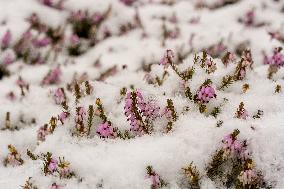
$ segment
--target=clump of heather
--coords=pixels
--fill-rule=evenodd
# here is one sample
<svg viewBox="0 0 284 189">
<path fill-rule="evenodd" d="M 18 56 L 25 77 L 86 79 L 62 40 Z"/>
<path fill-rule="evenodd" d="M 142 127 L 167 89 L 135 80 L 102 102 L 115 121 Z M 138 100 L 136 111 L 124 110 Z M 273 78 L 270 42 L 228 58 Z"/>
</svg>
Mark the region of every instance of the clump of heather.
<svg viewBox="0 0 284 189">
<path fill-rule="evenodd" d="M 264 64 L 266 64 L 273 67 L 282 67 L 284 64 L 284 54 L 280 51 L 282 51 L 282 48 L 280 47 L 276 48 L 275 48 L 272 55 L 270 56 L 266 56 L 265 54 L 264 60 Z"/>
<path fill-rule="evenodd" d="M 214 88 L 208 85 L 204 85 L 206 86 L 201 86 L 201 87 L 198 92 L 196 96 L 196 100 L 201 102 L 202 103 L 208 103 L 212 98 L 216 98 L 216 94 Z"/>
<path fill-rule="evenodd" d="M 10 145 L 8 145 L 9 154 L 7 156 L 4 160 L 4 166 L 6 166 L 10 165 L 14 167 L 14 166 L 18 166 L 23 164 L 24 162 L 24 161 L 21 157 L 21 156 L 18 152 L 14 146 Z"/>
<path fill-rule="evenodd" d="M 245 103 L 241 102 L 237 110 L 235 115 L 237 119 L 238 118 L 241 119 L 245 119 L 249 116 L 248 111 L 244 108 L 244 104 Z"/>
<path fill-rule="evenodd" d="M 243 141 L 238 139 L 239 130 L 235 130 L 232 134 L 226 135 L 222 141 L 223 145 L 221 149 L 219 150 L 213 155 L 212 160 L 207 167 L 207 175 L 211 180 L 215 182 L 223 185 L 228 188 L 234 187 L 239 189 L 240 188 L 263 188 L 269 187 L 263 178 L 262 173 L 255 168 L 255 164 L 251 157 L 251 155 L 247 148 L 248 148 L 247 141 L 245 140 Z"/>
<path fill-rule="evenodd" d="M 167 126 L 167 132 L 171 131 L 173 128 L 174 121 L 175 122 L 176 122 L 178 117 L 177 113 L 173 104 L 173 101 L 171 99 L 167 99 L 167 105 L 164 109 L 162 115 L 164 115 L 168 121 Z"/>
<path fill-rule="evenodd" d="M 43 154 L 40 156 L 35 157 L 38 159 L 39 157 L 43 162 L 43 171 L 45 175 L 51 175 L 58 176 L 61 178 L 68 178 L 68 179 L 74 176 L 75 175 L 73 171 L 70 168 L 70 163 L 65 160 L 65 158 L 60 158 L 58 159 L 53 157 L 51 153 L 49 152 L 45 153 L 47 154 Z"/>
<path fill-rule="evenodd" d="M 24 185 L 24 186 L 21 187 L 24 189 L 38 189 L 34 184 L 32 181 L 32 177 L 29 177 L 26 181 Z"/>
<path fill-rule="evenodd" d="M 149 134 L 153 131 L 152 121 L 156 119 L 159 115 L 159 106 L 153 102 L 146 102 L 143 97 L 141 92 L 138 90 L 133 90 L 135 91 L 128 92 L 126 95 L 124 111 L 128 121 L 130 121 L 131 128 L 130 130 L 137 134 Z"/>
<path fill-rule="evenodd" d="M 248 50 L 243 51 L 241 57 L 241 59 L 237 65 L 236 69 L 235 70 L 234 76 L 234 80 L 243 80 L 245 77 L 247 73 L 247 70 L 250 68 L 252 68 L 253 62 L 252 58 L 251 51 L 247 49 Z"/>
<path fill-rule="evenodd" d="M 58 119 L 55 117 L 51 117 L 51 120 L 50 118 L 49 124 L 45 124 L 41 127 L 38 129 L 37 134 L 37 139 L 40 141 L 45 141 L 47 135 L 52 134 L 57 126 Z"/>
<path fill-rule="evenodd" d="M 57 67 L 49 71 L 47 75 L 43 78 L 42 84 L 45 85 L 49 85 L 56 84 L 60 83 L 61 80 L 60 80 L 62 73 L 60 67 Z"/>
<path fill-rule="evenodd" d="M 109 121 L 105 113 L 104 108 L 100 99 L 98 98 L 96 101 L 97 108 L 98 114 L 98 115 L 102 121 L 97 127 L 96 132 L 101 138 L 111 138 L 115 137 L 115 130 L 112 126 L 112 124 L 110 120 Z"/>
<path fill-rule="evenodd" d="M 184 168 L 182 168 L 183 172 L 183 173 L 185 177 L 186 182 L 181 184 L 185 185 L 183 187 L 189 188 L 192 189 L 201 189 L 200 185 L 200 181 L 201 177 L 199 172 L 195 166 L 193 165 L 193 161 L 190 165 Z"/>
<path fill-rule="evenodd" d="M 151 183 L 151 189 L 156 189 L 161 188 L 167 185 L 163 179 L 154 171 L 152 166 L 148 166 L 146 167 L 147 173 L 147 179 L 149 179 Z"/>
<path fill-rule="evenodd" d="M 76 131 L 80 134 L 83 134 L 87 132 L 84 122 L 86 117 L 86 111 L 84 107 L 78 107 L 76 108 L 75 123 L 75 127 Z"/>
<path fill-rule="evenodd" d="M 97 126 L 97 130 L 96 131 L 99 136 L 103 138 L 109 138 L 113 136 L 114 136 L 114 131 L 109 122 L 104 122 L 106 123 L 102 123 Z"/>
<path fill-rule="evenodd" d="M 163 57 L 161 58 L 160 63 L 162 65 L 166 68 L 170 66 L 177 75 L 185 82 L 186 82 L 191 79 L 194 73 L 194 68 L 189 68 L 182 72 L 178 70 L 178 69 L 174 61 L 175 56 L 173 51 L 168 49 L 165 53 Z"/>
</svg>

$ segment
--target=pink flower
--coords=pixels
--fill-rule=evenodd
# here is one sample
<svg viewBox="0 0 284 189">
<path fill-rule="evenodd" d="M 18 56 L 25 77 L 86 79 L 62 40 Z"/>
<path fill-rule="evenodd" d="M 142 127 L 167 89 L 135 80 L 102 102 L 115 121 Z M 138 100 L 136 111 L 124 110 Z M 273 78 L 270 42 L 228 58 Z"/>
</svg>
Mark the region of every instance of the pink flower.
<svg viewBox="0 0 284 189">
<path fill-rule="evenodd" d="M 269 56 L 270 57 L 265 56 L 264 60 L 264 64 L 269 64 L 267 65 L 278 67 L 282 67 L 284 64 L 284 54 L 280 52 L 282 51 L 282 49 L 280 46 L 279 48 L 275 48 L 273 52 L 273 55 Z"/>
<path fill-rule="evenodd" d="M 68 113 L 64 112 L 62 112 L 62 114 L 61 112 L 59 116 L 58 114 L 58 119 L 63 125 L 64 123 L 64 122 L 67 118 L 68 117 Z"/>
<path fill-rule="evenodd" d="M 16 154 L 9 153 L 7 156 L 7 160 L 10 165 L 14 166 L 18 166 L 22 164 L 19 160 L 20 159 L 21 159 L 20 155 L 18 153 Z"/>
<path fill-rule="evenodd" d="M 197 100 L 198 100 L 202 103 L 207 103 L 211 100 L 209 99 L 216 98 L 216 94 L 214 88 L 210 86 L 202 86 L 200 90 L 198 91 L 197 96 Z"/>
<path fill-rule="evenodd" d="M 71 171 L 69 167 L 68 166 L 64 166 L 66 167 L 60 168 L 59 173 L 60 177 L 65 178 L 69 177 L 71 173 Z"/>
<path fill-rule="evenodd" d="M 3 53 L 3 57 L 0 59 L 2 59 L 1 62 L 6 66 L 12 64 L 15 60 L 16 59 L 15 54 L 13 50 L 8 50 L 4 52 Z"/>
<path fill-rule="evenodd" d="M 41 82 L 45 85 L 52 84 L 58 84 L 60 82 L 60 78 L 62 74 L 61 69 L 58 67 L 56 67 L 56 68 L 52 70 L 47 74 L 43 80 L 43 82 Z"/>
<path fill-rule="evenodd" d="M 54 93 L 54 99 L 56 103 L 56 104 L 60 104 L 64 102 L 65 100 L 65 96 L 63 88 L 59 88 L 55 90 Z"/>
<path fill-rule="evenodd" d="M 46 137 L 49 133 L 47 125 L 43 125 L 45 126 L 40 127 L 38 131 L 37 132 L 37 139 L 40 141 L 44 141 Z"/>
<path fill-rule="evenodd" d="M 56 171 L 58 167 L 58 161 L 56 159 L 52 158 L 51 159 L 48 165 L 48 170 L 51 174 L 52 173 Z"/>
<path fill-rule="evenodd" d="M 53 183 L 50 189 L 60 189 L 60 186 L 55 183 Z"/>
<path fill-rule="evenodd" d="M 156 187 L 160 185 L 161 183 L 161 181 L 159 175 L 155 174 L 156 175 L 150 175 L 149 177 L 152 183 L 152 187 Z"/>
<path fill-rule="evenodd" d="M 99 13 L 96 13 L 92 16 L 93 22 L 98 24 L 99 23 L 104 19 L 103 15 Z"/>
<path fill-rule="evenodd" d="M 45 37 L 41 39 L 37 39 L 33 40 L 33 45 L 38 48 L 43 47 L 45 47 L 51 43 L 51 42 L 50 38 L 46 37 Z"/>
<path fill-rule="evenodd" d="M 243 147 L 244 147 L 242 143 L 238 140 L 231 135 L 233 134 L 228 134 L 230 135 L 226 135 L 222 141 L 224 145 L 223 146 L 224 150 L 229 154 L 231 154 L 240 155 L 241 153 L 244 149 Z"/>
<path fill-rule="evenodd" d="M 164 55 L 160 61 L 160 64 L 165 66 L 169 66 L 167 65 L 169 64 L 173 61 L 174 55 L 173 51 L 168 49 L 168 51 L 167 49 Z"/>
<path fill-rule="evenodd" d="M 1 45 L 3 49 L 5 49 L 9 47 L 11 40 L 12 36 L 10 30 L 7 30 L 3 37 L 2 36 Z"/>
<path fill-rule="evenodd" d="M 240 113 L 239 118 L 244 119 L 246 119 L 249 115 L 247 110 L 245 109 L 243 109 Z"/>
<path fill-rule="evenodd" d="M 71 35 L 69 41 L 70 39 L 71 46 L 75 46 L 79 44 L 80 43 L 80 39 L 79 38 L 76 34 L 73 34 Z"/>
<path fill-rule="evenodd" d="M 99 124 L 96 131 L 99 136 L 103 138 L 108 138 L 112 136 L 113 136 L 114 132 L 113 133 L 113 128 L 111 126 L 108 122 L 104 122 L 106 123 Z"/>
</svg>

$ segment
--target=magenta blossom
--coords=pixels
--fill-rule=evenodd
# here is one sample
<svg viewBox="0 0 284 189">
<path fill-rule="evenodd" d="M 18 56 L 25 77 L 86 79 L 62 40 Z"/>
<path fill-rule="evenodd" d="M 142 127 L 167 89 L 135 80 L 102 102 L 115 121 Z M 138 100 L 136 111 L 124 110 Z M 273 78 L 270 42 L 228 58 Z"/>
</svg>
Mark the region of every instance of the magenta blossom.
<svg viewBox="0 0 284 189">
<path fill-rule="evenodd" d="M 33 40 L 33 45 L 38 48 L 43 47 L 45 47 L 51 43 L 51 42 L 50 38 L 46 37 L 45 37 L 41 39 L 37 39 Z"/>
<path fill-rule="evenodd" d="M 223 140 L 222 141 L 224 145 L 223 144 L 223 149 L 229 154 L 237 154 L 239 155 L 243 150 L 243 146 L 242 142 L 239 141 L 239 140 L 232 136 L 232 134 L 228 134 L 230 135 L 225 136 Z"/>
<path fill-rule="evenodd" d="M 51 159 L 48 165 L 48 171 L 51 173 L 55 172 L 58 168 L 58 162 L 55 158 L 51 158 Z"/>
<path fill-rule="evenodd" d="M 150 175 L 149 177 L 151 181 L 153 189 L 154 188 L 155 188 L 161 185 L 161 183 L 160 176 L 156 174 L 154 175 Z"/>
<path fill-rule="evenodd" d="M 60 78 L 62 74 L 61 69 L 58 67 L 56 67 L 56 68 L 50 71 L 44 78 L 42 83 L 45 85 L 56 84 L 58 84 L 60 82 Z"/>
<path fill-rule="evenodd" d="M 103 138 L 108 138 L 112 136 L 113 136 L 114 132 L 113 129 L 109 123 L 110 122 L 107 122 L 99 124 L 96 131 L 99 136 Z"/>
<path fill-rule="evenodd" d="M 4 49 L 8 48 L 10 44 L 12 36 L 10 30 L 7 30 L 3 37 L 2 38 L 1 43 L 1 47 Z"/>
<path fill-rule="evenodd" d="M 58 119 L 63 125 L 64 123 L 64 122 L 67 118 L 68 117 L 68 113 L 64 112 L 63 112 L 58 115 Z"/>
<path fill-rule="evenodd" d="M 70 41 L 71 46 L 75 46 L 79 44 L 80 43 L 80 39 L 79 38 L 76 34 L 72 34 L 70 37 L 69 41 Z"/>
<path fill-rule="evenodd" d="M 160 64 L 166 66 L 167 66 L 173 61 L 174 55 L 173 51 L 168 49 L 168 51 L 167 49 L 164 55 L 160 61 Z"/>
<path fill-rule="evenodd" d="M 65 100 L 65 96 L 63 88 L 59 88 L 55 90 L 54 93 L 54 99 L 56 103 L 56 104 L 60 104 L 64 102 Z"/>
<path fill-rule="evenodd" d="M 275 48 L 272 55 L 268 57 L 269 56 L 265 56 L 264 60 L 264 64 L 269 64 L 267 65 L 278 67 L 282 67 L 284 64 L 284 55 L 282 52 L 281 54 L 282 48 Z"/>
<path fill-rule="evenodd" d="M 214 88 L 210 86 L 202 86 L 198 92 L 197 95 L 197 100 L 198 100 L 202 103 L 208 103 L 212 98 L 216 98 L 216 94 Z"/>
<path fill-rule="evenodd" d="M 46 137 L 50 132 L 49 133 L 47 125 L 43 125 L 45 126 L 40 127 L 38 131 L 37 132 L 37 139 L 40 141 L 44 141 Z"/>
</svg>

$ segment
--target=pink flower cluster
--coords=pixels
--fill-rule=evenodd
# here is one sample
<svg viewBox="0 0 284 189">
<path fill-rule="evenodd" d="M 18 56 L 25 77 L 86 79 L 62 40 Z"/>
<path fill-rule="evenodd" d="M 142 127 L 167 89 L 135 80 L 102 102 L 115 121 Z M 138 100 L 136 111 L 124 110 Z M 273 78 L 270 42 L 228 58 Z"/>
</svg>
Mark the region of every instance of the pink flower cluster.
<svg viewBox="0 0 284 189">
<path fill-rule="evenodd" d="M 21 158 L 20 154 L 16 153 L 17 154 L 9 153 L 7 156 L 7 163 L 13 166 L 17 166 L 22 165 L 22 162 L 18 160 L 22 159 Z"/>
<path fill-rule="evenodd" d="M 214 88 L 210 86 L 202 86 L 199 90 L 197 94 L 197 100 L 198 100 L 202 103 L 208 103 L 212 98 L 216 98 L 216 94 Z"/>
<path fill-rule="evenodd" d="M 99 124 L 96 130 L 97 134 L 101 137 L 104 138 L 108 138 L 114 136 L 114 132 L 112 127 L 109 122 L 107 122 Z"/>
<path fill-rule="evenodd" d="M 168 49 L 168 51 L 167 49 L 164 55 L 160 61 L 160 64 L 166 66 L 167 66 L 173 61 L 174 55 L 173 51 Z"/>
<path fill-rule="evenodd" d="M 55 173 L 56 171 L 59 174 L 60 178 L 68 178 L 73 174 L 71 170 L 70 171 L 69 163 L 63 160 L 59 158 L 59 162 L 56 158 L 51 157 L 47 163 L 48 163 L 47 168 L 47 174 L 51 174 L 51 175 Z"/>
<path fill-rule="evenodd" d="M 43 39 L 35 39 L 32 41 L 35 48 L 36 47 L 37 48 L 44 47 L 48 46 L 51 42 L 50 38 L 46 37 L 41 38 Z"/>
<path fill-rule="evenodd" d="M 56 170 L 57 172 L 58 166 L 58 160 L 54 159 L 56 158 L 51 158 L 50 162 L 49 163 L 47 169 L 48 167 L 48 173 L 51 174 L 53 174 Z"/>
<path fill-rule="evenodd" d="M 64 122 L 68 117 L 69 114 L 66 112 L 61 112 L 58 116 L 58 120 L 62 123 L 60 124 L 64 124 Z"/>
<path fill-rule="evenodd" d="M 43 125 L 45 126 L 40 127 L 37 132 L 37 139 L 40 141 L 44 141 L 47 135 L 50 134 L 49 130 L 48 129 L 48 125 Z"/>
<path fill-rule="evenodd" d="M 56 68 L 52 70 L 44 77 L 43 82 L 42 80 L 43 85 L 58 84 L 60 82 L 60 78 L 62 74 L 61 69 L 58 67 L 56 67 Z"/>
<path fill-rule="evenodd" d="M 8 48 L 10 44 L 12 36 L 10 30 L 7 30 L 3 37 L 2 36 L 1 43 L 1 48 L 4 49 Z"/>
<path fill-rule="evenodd" d="M 237 118 L 244 119 L 244 120 L 249 116 L 248 111 L 244 108 L 240 110 L 237 112 Z"/>
<path fill-rule="evenodd" d="M 155 174 L 156 175 L 150 175 L 149 178 L 151 181 L 151 187 L 154 188 L 155 188 L 161 185 L 161 180 L 159 175 Z"/>
<path fill-rule="evenodd" d="M 128 119 L 126 120 L 130 121 L 131 129 L 133 131 L 141 131 L 142 133 L 142 124 L 143 124 L 141 119 L 139 119 L 137 114 L 142 113 L 140 112 L 139 111 L 137 105 L 139 103 L 141 103 L 143 98 L 141 93 L 138 91 L 134 91 L 132 92 L 128 92 L 126 95 L 125 106 L 124 108 L 126 117 L 128 117 Z"/>
<path fill-rule="evenodd" d="M 284 65 L 284 54 L 280 52 L 282 51 L 282 49 L 280 46 L 279 48 L 275 48 L 272 55 L 268 57 L 269 56 L 265 56 L 264 60 L 264 64 L 267 64 L 271 66 L 280 67 Z"/>
<path fill-rule="evenodd" d="M 149 101 L 151 102 L 146 102 L 143 97 L 140 91 L 136 90 L 137 91 L 128 92 L 126 95 L 125 105 L 124 110 L 125 110 L 125 114 L 128 118 L 128 121 L 130 121 L 130 125 L 132 126 L 131 130 L 136 131 L 141 131 L 143 122 L 143 118 L 147 119 L 148 120 L 152 120 L 156 119 L 159 115 L 159 112 L 160 108 L 156 103 Z"/>
<path fill-rule="evenodd" d="M 225 150 L 225 154 L 229 155 L 233 155 L 238 157 L 239 158 L 243 160 L 246 160 L 250 155 L 246 147 L 246 143 L 245 141 L 241 141 L 237 139 L 236 134 L 235 136 L 233 132 L 232 134 L 226 135 L 222 141 L 223 143 L 223 149 Z"/>
<path fill-rule="evenodd" d="M 65 98 L 65 94 L 63 88 L 59 88 L 55 90 L 54 93 L 54 99 L 57 105 L 58 103 L 59 105 L 64 102 L 66 97 Z"/>
</svg>

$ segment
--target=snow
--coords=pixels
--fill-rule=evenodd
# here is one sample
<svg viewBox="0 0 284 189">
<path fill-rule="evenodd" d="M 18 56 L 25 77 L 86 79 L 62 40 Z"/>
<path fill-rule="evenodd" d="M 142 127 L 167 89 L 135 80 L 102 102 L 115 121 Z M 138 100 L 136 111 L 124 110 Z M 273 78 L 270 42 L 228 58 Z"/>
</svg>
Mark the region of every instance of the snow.
<svg viewBox="0 0 284 189">
<path fill-rule="evenodd" d="M 169 184 L 165 188 L 184 188 L 180 184 L 182 169 L 193 162 L 201 174 L 200 184 L 202 189 L 215 189 L 219 186 L 206 176 L 206 169 L 215 151 L 221 148 L 223 137 L 236 129 L 240 130 L 239 138 L 246 141 L 257 169 L 261 171 L 265 179 L 276 189 L 284 188 L 284 92 L 275 93 L 275 87 L 279 85 L 284 86 L 283 75 L 284 71 L 283 67 L 268 80 L 267 75 L 269 66 L 263 64 L 263 53 L 270 55 L 275 47 L 284 47 L 283 41 L 272 39 L 267 32 L 280 31 L 284 36 L 284 1 L 264 0 L 242 0 L 234 4 L 215 9 L 195 7 L 199 1 L 211 6 L 222 0 L 176 0 L 174 4 L 170 5 L 159 0 L 137 0 L 133 6 L 127 6 L 118 0 L 64 0 L 62 10 L 46 6 L 35 0 L 0 0 L 0 40 L 8 28 L 12 34 L 11 46 L 6 50 L 0 50 L 0 63 L 4 65 L 3 61 L 6 53 L 10 51 L 30 25 L 27 19 L 33 13 L 37 14 L 42 23 L 54 28 L 59 26 L 66 27 L 63 49 L 55 60 L 53 51 L 45 64 L 30 64 L 19 58 L 7 67 L 11 75 L 0 79 L 0 118 L 1 128 L 5 129 L 6 112 L 10 112 L 11 125 L 19 130 L 0 130 L 0 162 L 4 161 L 9 152 L 7 146 L 13 144 L 24 161 L 24 164 L 16 167 L 0 163 L 0 188 L 13 189 L 22 187 L 30 176 L 34 185 L 39 188 L 51 188 L 52 183 L 57 183 L 61 188 L 72 189 L 81 188 L 130 189 L 151 188 L 151 181 L 147 179 L 146 166 L 151 165 L 159 176 Z M 217 118 L 200 113 L 197 104 L 184 97 L 182 81 L 170 67 L 166 68 L 158 64 L 166 49 L 172 49 L 174 53 L 192 52 L 177 65 L 179 70 L 184 70 L 193 65 L 194 52 L 201 56 L 201 51 L 222 41 L 230 52 L 234 52 L 240 43 L 248 41 L 254 63 L 252 69 L 248 69 L 246 77 L 242 80 L 235 81 L 232 85 L 223 90 L 217 90 L 221 83 L 223 76 L 233 73 L 239 58 L 225 67 L 219 57 L 213 59 L 217 67 L 215 73 L 207 74 L 202 68 L 196 68 L 195 73 L 188 84 L 194 94 L 206 79 L 211 79 L 218 98 L 211 100 L 207 108 L 211 110 L 222 103 L 224 98 L 228 99 L 221 108 L 221 112 Z M 130 130 L 130 125 L 124 113 L 125 98 L 120 95 L 121 88 L 126 87 L 129 92 L 132 85 L 142 93 L 145 99 L 153 99 L 163 110 L 167 103 L 167 99 L 172 99 L 178 115 L 171 132 L 165 132 L 167 121 L 163 116 L 153 122 L 154 130 L 150 135 L 146 134 L 125 140 L 118 138 L 100 138 L 96 133 L 96 127 L 102 120 L 96 116 L 90 136 L 74 136 L 76 107 L 80 105 L 87 109 L 90 104 L 96 106 L 96 99 L 101 98 L 106 115 L 113 125 L 121 130 Z M 72 32 L 71 25 L 65 25 L 72 11 L 87 10 L 91 13 L 106 11 L 111 6 L 111 13 L 98 29 L 99 42 L 94 46 L 88 46 L 86 52 L 77 57 L 70 56 L 66 50 L 68 43 L 68 37 Z M 44 175 L 43 170 L 43 163 L 40 159 L 33 161 L 26 154 L 27 149 L 36 154 L 51 152 L 54 157 L 64 157 L 70 164 L 70 168 L 76 175 L 70 179 L 62 179 L 55 175 Z M 45 141 L 38 141 L 37 136 L 38 129 L 49 121 L 52 116 L 57 117 L 62 111 L 62 106 L 54 104 L 53 91 L 59 87 L 64 87 L 71 115 L 62 126 L 59 121 L 54 132 L 46 137 Z M 93 94 L 84 96 L 77 105 L 73 93 L 67 90 L 67 84 L 71 84 L 74 79 L 88 80 L 93 87 Z M 59 84 L 42 85 L 42 81 L 49 71 L 59 65 L 62 72 Z M 264 22 L 264 27 L 249 27 L 237 21 L 253 8 L 257 23 Z M 162 17 L 166 18 L 165 27 L 173 31 L 177 26 L 180 32 L 177 38 L 166 40 L 163 47 Z M 137 27 L 121 35 L 119 28 L 128 23 L 134 23 L 137 9 L 143 27 Z M 165 69 L 168 73 L 162 86 L 146 83 L 145 74 L 162 77 Z M 236 119 L 235 114 L 241 101 L 250 115 L 247 119 Z M 16 83 L 19 77 L 29 84 L 29 90 L 23 97 Z M 104 72 L 116 65 L 116 72 L 102 81 L 97 80 Z M 108 28 L 113 35 L 103 40 L 103 28 Z M 50 50 L 51 45 L 44 48 L 32 50 L 44 54 Z M 153 64 L 149 73 L 142 69 L 143 63 Z M 259 119 L 252 118 L 259 109 L 265 114 Z M 6 94 L 12 91 L 16 95 L 16 100 L 9 100 Z M 175 13 L 178 22 L 174 23 L 167 21 Z M 247 83 L 251 87 L 244 93 L 242 87 Z M 222 126 L 216 127 L 218 119 L 223 121 Z M 197 23 L 189 23 L 193 18 L 198 19 Z M 38 36 L 38 31 L 33 31 L 34 36 Z M 193 34 L 192 45 L 190 45 L 190 39 Z M 185 106 L 190 109 L 185 112 Z"/>
</svg>

